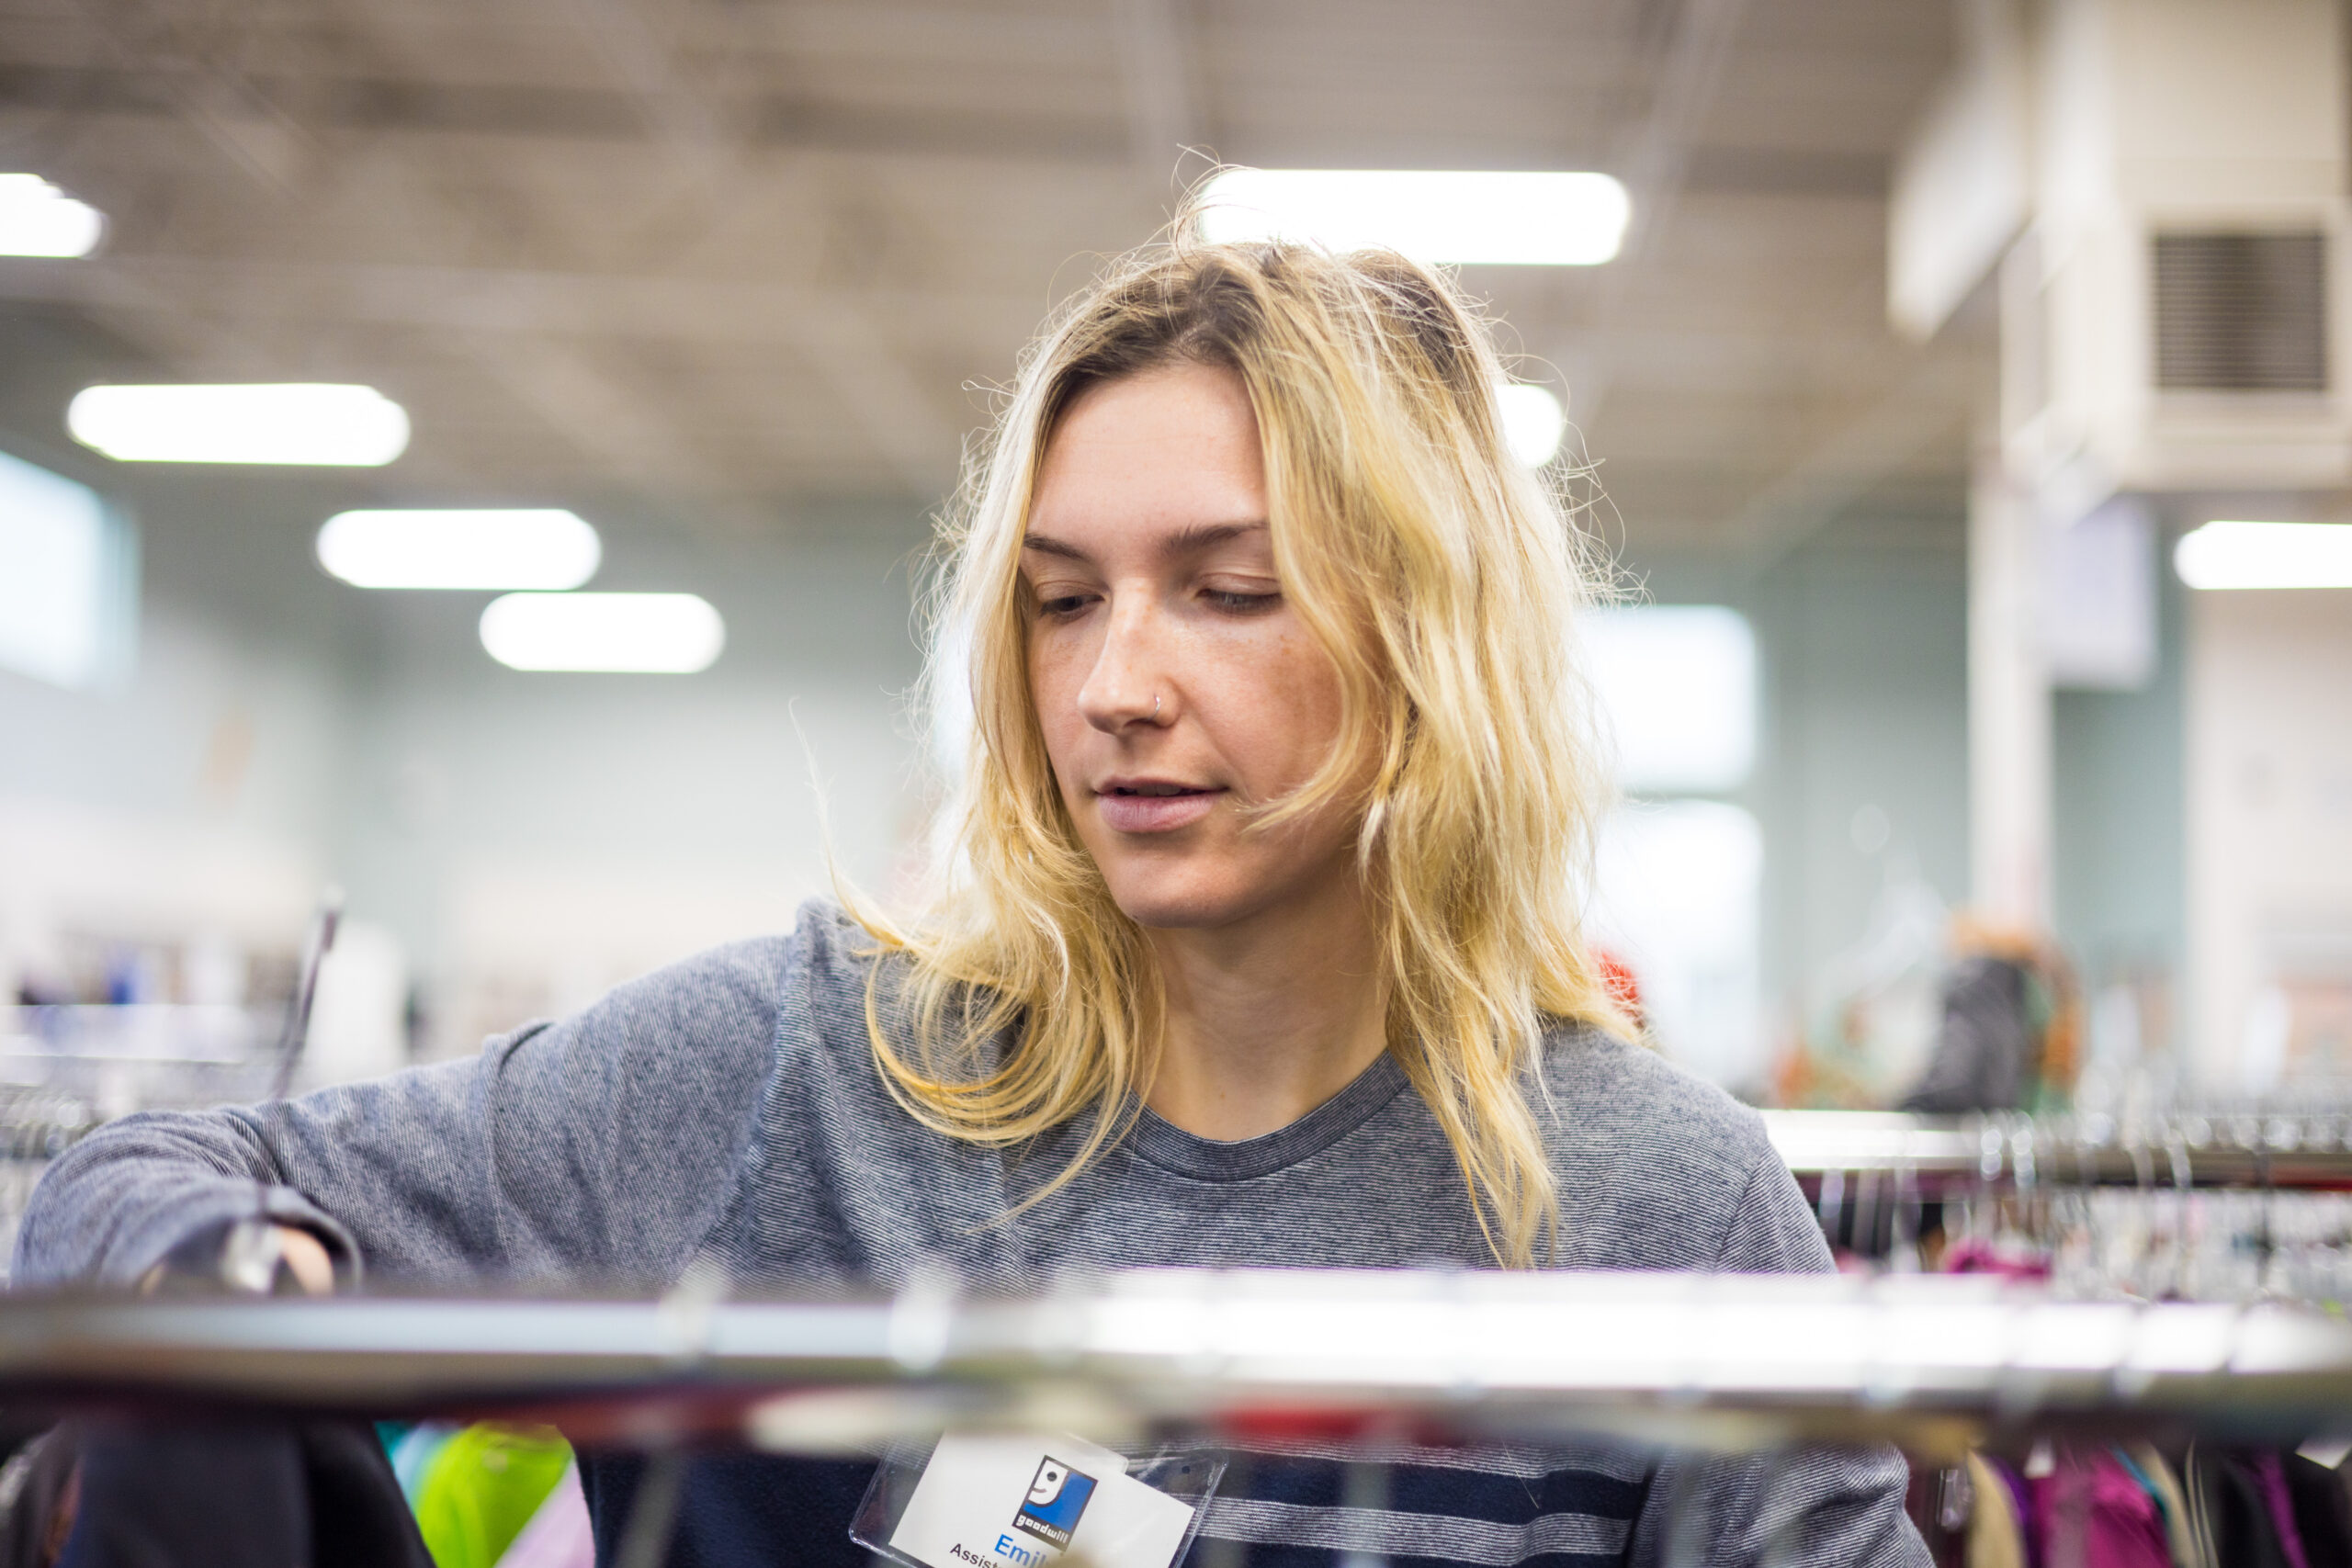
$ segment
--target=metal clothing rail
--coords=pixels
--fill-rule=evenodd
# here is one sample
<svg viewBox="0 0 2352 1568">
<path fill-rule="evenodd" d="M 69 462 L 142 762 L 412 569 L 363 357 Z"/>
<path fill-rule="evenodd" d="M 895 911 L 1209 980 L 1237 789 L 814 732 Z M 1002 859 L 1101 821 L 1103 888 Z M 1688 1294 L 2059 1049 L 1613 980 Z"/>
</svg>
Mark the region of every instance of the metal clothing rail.
<svg viewBox="0 0 2352 1568">
<path fill-rule="evenodd" d="M 124 1402 L 554 1419 L 582 1440 L 662 1443 L 693 1435 L 786 1451 L 836 1452 L 956 1426 L 1010 1424 L 1077 1430 L 1109 1442 L 1146 1431 L 1529 1439 L 1600 1434 L 1736 1447 L 1889 1436 L 1923 1453 L 1948 1453 L 1997 1427 L 2209 1431 L 2289 1441 L 2352 1429 L 2352 1323 L 2301 1308 L 2058 1302 L 1993 1280 L 1397 1271 L 1145 1271 L 1028 1299 L 968 1298 L 921 1284 L 890 1300 L 737 1303 L 683 1293 L 657 1302 L 395 1299 L 159 1301 L 23 1296 L 0 1299 L 0 1403 L 52 1406 Z"/>
<path fill-rule="evenodd" d="M 1894 1112 L 1768 1111 L 1762 1113 L 1774 1145 L 1800 1179 L 1837 1173 L 1907 1175 L 1928 1195 L 1977 1183 L 2303 1190 L 2352 1190 L 2352 1121 L 2342 1116 L 2260 1113 L 2181 1114 L 2148 1127 L 2122 1128 L 2107 1117 L 2034 1118 L 2013 1112 L 1955 1119 Z"/>
</svg>

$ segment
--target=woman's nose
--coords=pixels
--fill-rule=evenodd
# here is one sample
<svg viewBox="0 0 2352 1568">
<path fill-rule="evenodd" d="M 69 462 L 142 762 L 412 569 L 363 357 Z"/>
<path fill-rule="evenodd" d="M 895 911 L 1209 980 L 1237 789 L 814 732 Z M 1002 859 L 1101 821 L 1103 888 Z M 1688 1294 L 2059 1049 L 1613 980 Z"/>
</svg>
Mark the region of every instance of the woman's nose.
<svg viewBox="0 0 2352 1568">
<path fill-rule="evenodd" d="M 1164 724 L 1172 715 L 1172 695 L 1159 656 L 1159 627 L 1148 605 L 1114 604 L 1096 661 L 1079 694 L 1081 712 L 1091 726 L 1111 734 L 1139 724 Z"/>
</svg>

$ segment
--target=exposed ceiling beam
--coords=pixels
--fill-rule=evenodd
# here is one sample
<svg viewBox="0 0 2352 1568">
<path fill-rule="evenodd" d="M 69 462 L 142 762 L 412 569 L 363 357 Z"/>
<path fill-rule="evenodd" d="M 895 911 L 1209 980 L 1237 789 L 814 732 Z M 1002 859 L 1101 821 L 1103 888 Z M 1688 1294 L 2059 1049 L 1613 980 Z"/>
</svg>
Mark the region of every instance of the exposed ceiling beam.
<svg viewBox="0 0 2352 1568">
<path fill-rule="evenodd" d="M 1701 139 L 1749 0 L 1682 0 L 1673 37 L 1659 64 L 1648 112 L 1635 130 L 1623 163 L 1623 175 L 1634 202 L 1621 263 L 1637 263 L 1668 227 L 1692 153 Z"/>
<path fill-rule="evenodd" d="M 1035 322 L 1040 307 L 1035 296 L 908 290 L 847 291 L 775 282 L 387 264 L 326 263 L 117 255 L 72 262 L 0 257 L 0 298 L 132 311 L 193 309 L 267 320 L 396 325 L 469 333 L 541 334 L 710 344 L 796 345 L 831 333 L 830 320 L 856 311 L 921 321 L 938 317 Z"/>
<path fill-rule="evenodd" d="M 1199 96 L 1188 39 L 1178 9 L 1181 0 L 1108 0 L 1127 105 L 1131 155 L 1139 185 L 1158 200 L 1167 197 L 1182 152 L 1201 141 Z"/>
<path fill-rule="evenodd" d="M 1184 80 L 1145 81 L 1137 73 L 1145 61 L 1167 76 L 1172 68 L 1147 46 L 1133 68 L 1128 55 L 1155 28 L 1134 28 L 1115 15 L 1125 93 L 1124 114 L 1113 118 L 1093 109 L 1021 103 L 980 108 L 931 105 L 886 111 L 768 90 L 733 93 L 706 112 L 741 153 L 786 151 L 968 163 L 977 160 L 1129 166 L 1148 173 L 1154 191 L 1165 186 L 1180 150 L 1209 141 L 1208 116 L 1190 55 L 1181 61 Z M 216 113 L 205 131 L 233 124 L 232 156 L 283 168 L 306 135 L 273 106 L 298 103 L 306 127 L 380 137 L 481 137 L 596 144 L 641 144 L 657 138 L 654 111 L 641 95 L 626 87 L 458 83 L 380 73 L 295 80 L 255 75 L 242 89 L 249 97 Z M 1678 191 L 1883 201 L 1890 185 L 1890 161 L 1883 152 L 1700 142 L 1682 152 Z M 175 118 L 190 113 L 178 86 L 159 70 L 0 62 L 0 115 L 73 116 L 81 123 Z M 1656 204 L 1636 206 L 1637 220 Z M 1124 9 L 1132 0 L 1104 0 Z"/>
<path fill-rule="evenodd" d="M 573 0 L 574 8 L 608 69 L 637 100 L 652 135 L 696 187 L 696 194 L 712 205 L 723 201 L 736 181 L 738 154 L 705 96 L 684 78 L 666 40 L 655 35 L 638 0 Z"/>
<path fill-rule="evenodd" d="M 492 342 L 452 338 L 462 357 L 534 412 L 584 461 L 650 495 L 704 488 L 708 464 L 668 423 L 647 416 L 643 395 L 620 386 L 594 358 L 587 345 L 573 342 L 509 334 Z"/>
<path fill-rule="evenodd" d="M 961 457 L 963 435 L 936 412 L 933 400 L 905 368 L 862 301 L 836 300 L 824 309 L 805 311 L 797 319 L 797 346 L 824 371 L 907 491 L 926 500 L 944 499 L 955 479 Z"/>
<path fill-rule="evenodd" d="M 927 497 L 943 494 L 955 475 L 958 434 L 944 424 L 929 397 L 857 299 L 834 298 L 821 309 L 790 311 L 792 343 L 829 380 L 877 453 L 910 492 Z M 684 76 L 669 47 L 650 27 L 640 0 L 573 0 L 611 68 L 639 97 L 659 141 L 697 187 L 698 205 L 714 219 L 743 186 L 741 154 L 701 91 Z"/>
<path fill-rule="evenodd" d="M 323 129 L 381 133 L 492 136 L 581 142 L 641 142 L 666 133 L 692 144 L 694 115 L 707 112 L 741 148 L 1112 164 L 1136 156 L 1136 118 L 1044 104 L 1012 104 L 984 108 L 942 106 L 884 110 L 795 93 L 756 89 L 731 96 L 723 111 L 679 111 L 673 103 L 656 103 L 626 83 L 615 87 L 450 82 L 379 75 L 291 79 L 265 75 L 251 77 L 243 88 L 263 103 L 300 102 L 306 119 Z M 130 118 L 176 117 L 187 112 L 179 85 L 166 71 L 143 65 L 90 67 L 0 61 L 0 109 Z"/>
<path fill-rule="evenodd" d="M 1605 331 L 1614 325 L 1629 288 L 1668 225 L 1749 0 L 1681 0 L 1674 31 L 1657 67 L 1647 113 L 1631 135 L 1619 167 L 1630 198 L 1631 217 L 1620 254 L 1605 266 L 1590 320 Z M 1615 368 L 1601 354 L 1569 354 L 1578 377 L 1571 389 L 1574 418 L 1588 431 L 1604 409 Z"/>
</svg>

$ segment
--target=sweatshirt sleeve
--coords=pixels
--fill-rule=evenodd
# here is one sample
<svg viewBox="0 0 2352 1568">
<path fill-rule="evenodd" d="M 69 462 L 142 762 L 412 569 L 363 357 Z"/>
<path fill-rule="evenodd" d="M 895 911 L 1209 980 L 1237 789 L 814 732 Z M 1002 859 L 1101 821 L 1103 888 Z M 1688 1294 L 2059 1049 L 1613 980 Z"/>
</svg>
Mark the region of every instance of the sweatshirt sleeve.
<svg viewBox="0 0 2352 1568">
<path fill-rule="evenodd" d="M 1759 1456 L 1668 1455 L 1656 1472 L 1634 1537 L 1631 1561 L 1638 1565 L 1682 1562 L 1722 1566 L 1800 1562 L 1831 1568 L 1929 1568 L 1931 1559 L 1904 1508 L 1909 1473 L 1904 1457 L 1890 1445 L 1800 1449 Z M 1713 1270 L 1720 1273 L 1830 1272 L 1834 1260 L 1809 1206 L 1781 1158 L 1766 1143 L 1745 1185 L 1716 1254 Z"/>
<path fill-rule="evenodd" d="M 492 1039 L 478 1055 L 270 1105 L 130 1116 L 93 1133 L 53 1164 L 35 1191 L 16 1245 L 17 1282 L 130 1284 L 177 1247 L 214 1226 L 258 1213 L 316 1231 L 344 1262 L 397 1280 L 439 1284 L 496 1281 L 579 1287 L 665 1284 L 674 1278 L 725 1205 L 774 1057 L 780 990 L 798 943 L 779 937 L 723 947 L 618 987 L 579 1015 Z"/>
</svg>

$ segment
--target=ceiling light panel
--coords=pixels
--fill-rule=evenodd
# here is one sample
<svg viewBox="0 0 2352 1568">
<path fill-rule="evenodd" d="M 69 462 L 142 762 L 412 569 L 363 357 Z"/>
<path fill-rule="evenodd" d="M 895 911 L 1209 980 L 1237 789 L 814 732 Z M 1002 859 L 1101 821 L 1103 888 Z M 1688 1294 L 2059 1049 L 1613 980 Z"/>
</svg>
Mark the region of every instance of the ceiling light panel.
<svg viewBox="0 0 2352 1568">
<path fill-rule="evenodd" d="M 2213 521 L 2184 536 L 2176 547 L 2175 564 L 2183 581 L 2198 590 L 2352 589 L 2352 525 L 2284 522 Z"/>
<path fill-rule="evenodd" d="M 1625 188 L 1611 176 L 1595 173 L 1233 169 L 1209 182 L 1200 221 L 1204 237 L 1218 243 L 1277 239 L 1317 244 L 1337 253 L 1382 246 L 1435 265 L 1590 265 L 1616 256 L 1631 213 Z"/>
<path fill-rule="evenodd" d="M 1557 397 L 1544 387 L 1523 384 L 1507 384 L 1498 389 L 1498 407 L 1507 445 L 1515 457 L 1531 468 L 1543 468 L 1558 453 L 1566 427 L 1565 412 Z"/>
<path fill-rule="evenodd" d="M 404 409 L 369 386 L 289 382 L 286 384 L 97 386 L 78 393 L 68 409 L 67 424 L 74 438 L 119 461 L 376 468 L 393 461 L 407 446 L 411 427 Z"/>
<path fill-rule="evenodd" d="M 718 611 L 699 596 L 688 593 L 520 592 L 503 595 L 485 609 L 479 630 L 485 649 L 498 661 L 513 669 L 538 671 L 692 673 L 708 668 L 723 650 L 726 628 Z"/>
<path fill-rule="evenodd" d="M 559 509 L 447 510 L 355 510 L 334 515 L 321 527 L 316 547 L 319 562 L 331 575 L 361 588 L 400 590 L 562 590 L 579 587 L 594 576 L 602 558 L 596 529 L 573 513 Z"/>
<path fill-rule="evenodd" d="M 0 173 L 0 255 L 76 259 L 94 252 L 105 233 L 105 218 L 96 209 L 74 198 L 40 175 L 28 173 Z"/>
</svg>

